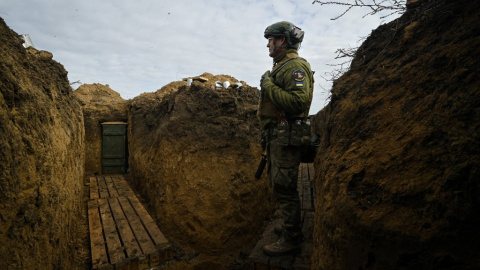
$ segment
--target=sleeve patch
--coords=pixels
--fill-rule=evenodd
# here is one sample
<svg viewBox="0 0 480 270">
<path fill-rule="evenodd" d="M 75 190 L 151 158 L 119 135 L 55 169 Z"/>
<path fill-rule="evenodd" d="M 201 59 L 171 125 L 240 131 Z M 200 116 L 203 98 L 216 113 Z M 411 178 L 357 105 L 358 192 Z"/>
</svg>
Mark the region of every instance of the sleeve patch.
<svg viewBox="0 0 480 270">
<path fill-rule="evenodd" d="M 305 71 L 302 69 L 297 69 L 293 71 L 292 75 L 294 80 L 298 82 L 300 82 L 304 81 L 305 77 Z M 303 87 L 303 82 L 302 85 Z"/>
<path fill-rule="evenodd" d="M 296 87 L 303 87 L 303 82 L 299 81 L 296 82 Z"/>
</svg>

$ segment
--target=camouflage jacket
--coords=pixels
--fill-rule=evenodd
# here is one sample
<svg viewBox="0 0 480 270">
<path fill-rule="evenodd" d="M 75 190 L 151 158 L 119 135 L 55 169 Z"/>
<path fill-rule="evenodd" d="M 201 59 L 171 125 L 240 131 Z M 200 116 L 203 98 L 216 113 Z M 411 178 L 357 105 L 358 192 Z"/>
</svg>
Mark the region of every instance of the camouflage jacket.
<svg viewBox="0 0 480 270">
<path fill-rule="evenodd" d="M 271 82 L 265 84 L 261 90 L 260 103 L 258 112 L 261 128 L 264 129 L 269 128 L 270 125 L 276 125 L 279 114 L 283 114 L 288 118 L 296 118 L 308 115 L 313 93 L 314 76 L 309 63 L 304 59 L 299 57 L 296 49 L 289 49 L 284 57 L 276 63 L 271 72 L 273 75 Z"/>
</svg>

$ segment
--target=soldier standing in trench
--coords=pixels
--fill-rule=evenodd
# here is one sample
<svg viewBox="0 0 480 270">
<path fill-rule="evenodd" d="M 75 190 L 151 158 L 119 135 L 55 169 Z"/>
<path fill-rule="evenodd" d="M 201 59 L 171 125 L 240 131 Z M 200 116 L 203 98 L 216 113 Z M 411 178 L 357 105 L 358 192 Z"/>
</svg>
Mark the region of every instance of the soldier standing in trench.
<svg viewBox="0 0 480 270">
<path fill-rule="evenodd" d="M 306 123 L 312 98 L 314 80 L 310 65 L 305 59 L 299 57 L 298 50 L 303 39 L 304 31 L 289 22 L 283 21 L 267 26 L 263 36 L 268 40 L 269 56 L 273 58 L 274 65 L 271 72 L 267 71 L 261 78 L 260 84 L 261 88 L 258 115 L 262 131 L 262 147 L 267 150 L 268 170 L 268 177 L 273 187 L 274 196 L 280 208 L 280 214 L 282 221 L 280 236 L 277 242 L 264 246 L 263 250 L 267 255 L 278 256 L 300 252 L 303 238 L 301 230 L 301 207 L 297 184 L 298 172 L 301 159 L 301 149 L 298 136 L 302 128 L 307 128 Z"/>
</svg>

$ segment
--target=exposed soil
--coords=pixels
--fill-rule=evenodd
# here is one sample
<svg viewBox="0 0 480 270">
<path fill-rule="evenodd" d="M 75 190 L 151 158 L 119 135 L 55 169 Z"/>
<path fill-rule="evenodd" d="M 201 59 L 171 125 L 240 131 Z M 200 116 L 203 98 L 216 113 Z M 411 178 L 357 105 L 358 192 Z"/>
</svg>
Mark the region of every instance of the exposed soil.
<svg viewBox="0 0 480 270">
<path fill-rule="evenodd" d="M 322 136 L 322 144 L 316 159 L 317 197 L 313 265 L 317 269 L 480 269 L 479 231 L 480 191 L 480 83 L 478 73 L 480 69 L 480 21 L 480 3 L 473 1 L 417 1 L 401 18 L 376 29 L 360 48 L 349 72 L 335 82 L 330 103 L 316 116 L 316 125 Z"/>
<path fill-rule="evenodd" d="M 132 100 L 129 107 L 129 118 L 130 180 L 135 183 L 151 208 L 160 226 L 172 241 L 201 255 L 210 256 L 209 262 L 225 266 L 252 249 L 264 227 L 266 219 L 272 212 L 273 203 L 265 180 L 256 182 L 254 175 L 260 156 L 259 138 L 260 134 L 256 114 L 258 90 L 243 83 L 243 88 L 214 89 L 214 81 L 222 81 L 238 82 L 235 78 L 224 75 L 214 76 L 205 72 L 201 77 L 208 78 L 207 82 L 194 81 L 189 88 L 185 82 L 176 82 L 181 86 L 167 95 L 159 96 L 165 89 L 160 90 L 154 94 L 144 94 Z M 218 268 L 211 265 L 207 269 Z"/>
<path fill-rule="evenodd" d="M 214 89 L 214 81 L 237 83 L 237 79 L 228 75 L 201 74 L 208 81 L 194 81 L 190 87 L 183 81 L 173 82 L 152 93 L 145 93 L 131 100 L 124 100 L 107 85 L 84 85 L 72 92 L 64 66 L 52 60 L 52 53 L 23 47 L 20 37 L 0 19 L 0 211 L 0 269 L 89 269 L 90 263 L 84 180 L 88 175 L 101 172 L 101 122 L 117 121 L 128 122 L 128 180 L 175 249 L 175 257 L 161 269 L 240 269 L 273 213 L 274 204 L 266 179 L 256 181 L 253 176 L 260 157 L 260 132 L 256 117 L 258 90 L 244 83 L 242 88 Z M 313 118 L 314 129 L 321 134 L 322 141 L 315 163 L 316 208 L 312 253 L 312 269 L 480 269 L 479 243 L 480 207 L 480 79 L 477 73 L 480 69 L 480 1 L 417 0 L 408 2 L 408 11 L 400 18 L 375 30 L 359 49 L 349 71 L 334 83 L 330 103 Z"/>
<path fill-rule="evenodd" d="M 242 264 L 259 237 L 273 211 L 273 203 L 267 182 L 254 180 L 254 173 L 260 157 L 259 139 L 260 135 L 256 114 L 258 99 L 258 89 L 249 87 L 244 81 L 241 88 L 215 89 L 214 81 L 229 81 L 233 85 L 239 80 L 227 75 L 214 75 L 206 73 L 200 75 L 202 81 L 195 80 L 191 86 L 187 86 L 185 81 L 172 82 L 153 93 L 145 93 L 131 100 L 125 101 L 113 90 L 106 86 L 98 84 L 80 86 L 74 93 L 81 100 L 85 121 L 87 143 L 85 169 L 87 173 L 101 173 L 101 122 L 122 121 L 128 122 L 129 168 L 127 178 L 137 190 L 139 197 L 144 199 L 145 204 L 175 248 L 175 260 L 168 263 L 167 269 L 216 269 L 237 263 Z"/>
<path fill-rule="evenodd" d="M 101 160 L 102 154 L 101 150 L 102 144 L 102 134 L 101 123 L 106 122 L 127 122 L 127 101 L 122 98 L 118 93 L 111 89 L 108 85 L 94 84 L 84 84 L 74 91 L 74 95 L 77 97 L 81 104 L 84 117 L 85 129 L 85 142 L 86 140 L 85 149 L 86 153 L 85 166 L 86 173 L 101 173 Z"/>
<path fill-rule="evenodd" d="M 23 48 L 21 38 L 6 26 L 4 21 L 0 20 L 0 186 L 0 269 L 70 269 L 74 267 L 76 250 L 86 237 L 81 220 L 86 218 L 82 214 L 83 177 L 84 173 L 84 130 L 82 110 L 72 93 L 64 67 L 52 59 L 52 53 Z"/>
</svg>

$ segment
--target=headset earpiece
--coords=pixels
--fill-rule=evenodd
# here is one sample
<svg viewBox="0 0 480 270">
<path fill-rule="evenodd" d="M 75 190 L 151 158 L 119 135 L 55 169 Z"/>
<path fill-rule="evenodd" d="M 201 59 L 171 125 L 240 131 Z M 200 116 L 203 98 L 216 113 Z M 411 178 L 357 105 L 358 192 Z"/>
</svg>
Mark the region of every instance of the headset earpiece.
<svg viewBox="0 0 480 270">
<path fill-rule="evenodd" d="M 290 38 L 292 43 L 298 43 L 303 41 L 304 33 L 301 29 L 295 26 L 294 26 L 291 32 Z"/>
</svg>

